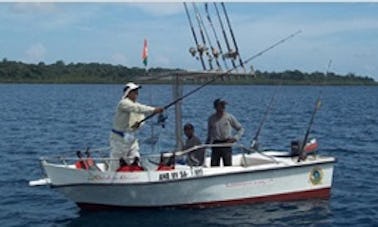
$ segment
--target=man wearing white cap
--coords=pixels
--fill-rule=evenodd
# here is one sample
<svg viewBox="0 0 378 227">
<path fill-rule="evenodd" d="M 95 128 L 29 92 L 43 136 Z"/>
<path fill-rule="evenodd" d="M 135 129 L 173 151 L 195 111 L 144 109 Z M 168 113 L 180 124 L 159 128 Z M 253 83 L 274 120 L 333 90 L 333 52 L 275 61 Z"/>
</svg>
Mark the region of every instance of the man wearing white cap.
<svg viewBox="0 0 378 227">
<path fill-rule="evenodd" d="M 164 109 L 160 107 L 153 107 L 141 104 L 136 101 L 138 96 L 139 90 L 141 86 L 131 82 L 128 82 L 123 89 L 124 94 L 116 109 L 116 113 L 114 118 L 112 132 L 110 138 L 111 153 L 110 155 L 112 159 L 111 166 L 111 170 L 117 169 L 119 164 L 119 159 L 122 158 L 129 164 L 136 164 L 140 157 L 138 140 L 135 138 L 134 134 L 139 127 L 139 122 L 144 119 L 146 113 L 147 114 L 161 113 Z"/>
</svg>

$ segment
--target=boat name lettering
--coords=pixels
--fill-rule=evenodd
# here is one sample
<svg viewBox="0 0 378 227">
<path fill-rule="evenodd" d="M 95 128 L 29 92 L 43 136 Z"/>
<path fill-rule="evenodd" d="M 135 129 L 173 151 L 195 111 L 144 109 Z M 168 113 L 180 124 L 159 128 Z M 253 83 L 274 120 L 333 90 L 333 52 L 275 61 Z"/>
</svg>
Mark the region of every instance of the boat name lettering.
<svg viewBox="0 0 378 227">
<path fill-rule="evenodd" d="M 172 172 L 171 175 L 172 179 L 178 179 L 179 178 L 179 174 L 176 172 Z"/>
<path fill-rule="evenodd" d="M 88 180 L 91 181 L 99 181 L 115 179 L 116 178 L 110 175 L 92 175 L 90 176 L 89 176 Z"/>
<path fill-rule="evenodd" d="M 161 173 L 163 174 L 159 174 L 159 179 L 160 181 L 165 180 L 169 180 L 169 173 Z"/>
<path fill-rule="evenodd" d="M 139 178 L 135 176 L 119 175 L 92 175 L 88 177 L 89 182 L 90 181 L 100 181 L 117 180 L 134 180 Z"/>
<path fill-rule="evenodd" d="M 186 178 L 187 177 L 187 173 L 184 171 L 180 171 L 180 177 L 182 178 Z"/>
<path fill-rule="evenodd" d="M 200 169 L 195 169 L 194 171 L 194 175 L 197 176 L 202 176 L 203 174 L 203 169 L 202 168 Z"/>
<path fill-rule="evenodd" d="M 171 172 L 163 173 L 159 174 L 159 181 L 170 180 L 170 179 L 172 180 L 177 179 L 184 178 L 188 177 L 188 173 L 185 171 L 180 171 L 178 172 L 174 171 L 176 172 Z"/>
<path fill-rule="evenodd" d="M 267 185 L 271 183 L 273 183 L 273 179 L 265 179 L 267 180 L 262 180 L 248 181 L 242 182 L 228 183 L 224 186 L 228 187 L 237 187 L 252 186 L 263 185 Z"/>
</svg>

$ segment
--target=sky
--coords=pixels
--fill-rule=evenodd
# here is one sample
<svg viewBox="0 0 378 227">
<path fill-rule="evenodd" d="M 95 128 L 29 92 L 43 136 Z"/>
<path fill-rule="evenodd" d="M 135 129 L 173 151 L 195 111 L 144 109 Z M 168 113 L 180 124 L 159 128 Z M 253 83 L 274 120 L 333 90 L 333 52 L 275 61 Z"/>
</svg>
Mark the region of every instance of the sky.
<svg viewBox="0 0 378 227">
<path fill-rule="evenodd" d="M 32 63 L 44 62 L 50 64 L 62 59 L 65 63 L 88 63 L 92 62 L 118 64 L 129 67 L 143 67 L 142 58 L 143 40 L 148 39 L 148 67 L 178 68 L 190 70 L 202 70 L 200 62 L 191 56 L 188 49 L 195 44 L 182 2 L 150 3 L 121 2 L 109 3 L 104 2 L 90 3 L 31 2 L 27 3 L 17 2 L 0 2 L 0 58 L 4 59 Z M 225 2 L 242 60 L 245 60 L 298 30 L 303 32 L 250 61 L 248 67 L 252 65 L 256 71 L 281 72 L 287 70 L 299 70 L 303 72 L 326 72 L 330 59 L 332 62 L 329 71 L 343 75 L 350 73 L 361 76 L 368 76 L 378 81 L 378 2 L 352 3 L 326 2 L 245 2 L 241 3 Z M 210 3 L 210 14 L 217 31 L 218 38 L 223 43 L 223 38 L 213 5 Z M 189 3 L 194 29 L 198 29 L 193 9 Z M 197 3 L 197 6 L 205 19 L 203 3 Z M 215 46 L 215 41 L 212 31 L 208 26 L 208 32 Z"/>
</svg>

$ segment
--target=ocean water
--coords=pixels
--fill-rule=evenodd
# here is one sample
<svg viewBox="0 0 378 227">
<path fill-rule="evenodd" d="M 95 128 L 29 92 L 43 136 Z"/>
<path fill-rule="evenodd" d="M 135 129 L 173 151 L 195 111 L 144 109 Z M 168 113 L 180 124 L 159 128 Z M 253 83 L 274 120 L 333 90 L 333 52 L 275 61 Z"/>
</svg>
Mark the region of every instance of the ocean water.
<svg viewBox="0 0 378 227">
<path fill-rule="evenodd" d="M 272 148 L 288 150 L 291 140 L 303 138 L 308 126 L 318 96 L 321 95 L 322 105 L 315 117 L 311 132 L 311 137 L 316 137 L 320 146 L 320 154 L 335 156 L 338 160 L 335 166 L 333 187 L 330 200 L 314 200 L 265 203 L 202 209 L 172 209 L 112 211 L 89 212 L 80 210 L 73 202 L 48 187 L 28 187 L 28 181 L 44 177 L 38 161 L 40 156 L 74 156 L 76 149 L 107 147 L 115 108 L 122 94 L 122 85 L 54 85 L 0 84 L 1 101 L 0 106 L 0 155 L 1 161 L 0 182 L 0 226 L 7 226 L 180 226 L 249 226 L 254 225 L 277 226 L 378 226 L 378 165 L 376 160 L 378 156 L 378 87 L 340 86 L 336 87 L 328 86 L 208 86 L 185 99 L 183 105 L 183 122 L 193 123 L 200 138 L 204 140 L 206 136 L 206 119 L 213 112 L 212 103 L 215 98 L 222 98 L 228 100 L 227 111 L 235 115 L 246 129 L 241 142 L 248 145 L 256 131 L 272 95 L 276 93 L 274 103 L 259 137 L 261 148 Z M 174 118 L 173 109 L 168 109 L 166 128 L 154 127 L 154 132 L 159 134 L 161 143 L 153 149 L 147 144 L 141 144 L 142 153 L 156 153 L 174 148 L 174 134 L 173 128 Z M 143 103 L 163 106 L 171 101 L 171 85 L 145 85 L 140 92 L 139 101 Z M 157 119 L 153 119 L 145 124 L 139 135 L 142 140 L 150 136 L 151 126 Z M 193 85 L 184 87 L 184 94 L 197 86 Z"/>
</svg>

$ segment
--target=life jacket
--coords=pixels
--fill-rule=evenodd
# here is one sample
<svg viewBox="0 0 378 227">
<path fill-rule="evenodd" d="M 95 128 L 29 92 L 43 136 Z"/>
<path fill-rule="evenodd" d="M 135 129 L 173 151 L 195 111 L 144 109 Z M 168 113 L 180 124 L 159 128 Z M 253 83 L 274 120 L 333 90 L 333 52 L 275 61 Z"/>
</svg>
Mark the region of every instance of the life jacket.
<svg viewBox="0 0 378 227">
<path fill-rule="evenodd" d="M 96 170 L 100 171 L 100 170 L 96 164 L 95 164 L 94 160 L 90 157 L 85 160 L 85 161 L 88 167 L 88 169 L 92 170 Z"/>
<path fill-rule="evenodd" d="M 86 159 L 80 160 L 75 163 L 75 165 L 77 169 L 94 170 L 100 170 L 96 165 L 93 159 L 92 158 L 88 158 Z"/>
<path fill-rule="evenodd" d="M 141 171 L 145 170 L 140 166 L 136 165 L 125 165 L 120 167 L 115 171 L 118 172 L 134 172 Z"/>
<path fill-rule="evenodd" d="M 88 169 L 88 165 L 87 165 L 86 161 L 82 160 L 80 160 L 76 162 L 75 165 L 77 169 Z"/>
</svg>

